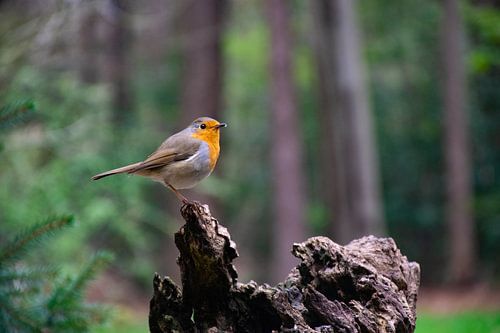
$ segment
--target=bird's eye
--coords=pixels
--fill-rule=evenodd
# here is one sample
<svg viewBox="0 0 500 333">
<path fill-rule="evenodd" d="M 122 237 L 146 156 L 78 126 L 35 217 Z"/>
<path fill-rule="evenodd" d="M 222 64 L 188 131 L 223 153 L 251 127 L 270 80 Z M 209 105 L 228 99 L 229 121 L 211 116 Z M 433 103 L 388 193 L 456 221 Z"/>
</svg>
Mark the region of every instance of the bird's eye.
<svg viewBox="0 0 500 333">
<path fill-rule="evenodd" d="M 201 124 L 200 127 L 201 129 L 205 129 L 206 128 L 206 124 Z"/>
</svg>

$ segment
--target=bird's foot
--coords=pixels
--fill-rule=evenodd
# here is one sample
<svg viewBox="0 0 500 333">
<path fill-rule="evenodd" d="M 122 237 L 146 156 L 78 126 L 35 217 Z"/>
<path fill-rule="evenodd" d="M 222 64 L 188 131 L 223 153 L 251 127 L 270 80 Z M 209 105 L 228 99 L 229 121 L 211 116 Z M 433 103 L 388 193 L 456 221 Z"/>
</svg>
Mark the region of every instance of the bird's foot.
<svg viewBox="0 0 500 333">
<path fill-rule="evenodd" d="M 184 205 L 190 204 L 191 203 L 190 200 L 189 200 L 176 189 L 171 185 L 167 183 L 166 182 L 167 187 L 171 189 L 177 197 L 183 204 Z"/>
</svg>

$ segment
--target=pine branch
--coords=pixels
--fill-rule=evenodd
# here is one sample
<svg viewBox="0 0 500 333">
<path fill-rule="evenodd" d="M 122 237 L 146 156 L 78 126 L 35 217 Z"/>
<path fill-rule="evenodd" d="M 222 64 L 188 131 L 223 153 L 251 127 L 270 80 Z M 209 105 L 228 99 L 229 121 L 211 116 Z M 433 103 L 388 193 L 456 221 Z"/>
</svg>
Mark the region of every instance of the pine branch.
<svg viewBox="0 0 500 333">
<path fill-rule="evenodd" d="M 29 329 L 29 331 L 38 332 L 41 325 L 38 321 L 34 319 L 37 316 L 29 315 L 29 311 L 24 308 L 20 308 L 12 303 L 12 299 L 10 298 L 4 299 L 3 294 L 0 294 L 0 329 L 13 328 L 23 329 L 20 331 L 28 331 L 25 329 Z"/>
<path fill-rule="evenodd" d="M 35 244 L 45 236 L 47 236 L 64 227 L 72 225 L 74 222 L 73 216 L 64 216 L 57 218 L 53 218 L 34 226 L 18 236 L 12 241 L 0 250 L 0 267 L 5 265 L 8 262 L 14 260 L 24 253 L 30 246 Z"/>
<path fill-rule="evenodd" d="M 14 280 L 31 281 L 36 281 L 40 279 L 40 276 L 44 276 L 46 278 L 50 278 L 54 277 L 58 273 L 57 269 L 49 267 L 27 267 L 16 268 L 12 268 L 4 269 L 0 270 L 0 285 Z"/>
<path fill-rule="evenodd" d="M 6 288 L 3 290 L 1 290 L 2 295 L 11 299 L 15 299 L 17 297 L 26 297 L 30 295 L 34 295 L 40 292 L 41 288 L 41 284 L 27 284 L 23 286 L 14 286 L 10 288 Z"/>
<path fill-rule="evenodd" d="M 74 329 L 79 327 L 83 328 L 88 327 L 88 323 L 92 322 L 101 321 L 104 317 L 104 308 L 97 306 L 85 304 L 80 304 L 82 293 L 88 282 L 101 270 L 114 259 L 111 253 L 102 251 L 95 254 L 92 258 L 75 278 L 66 281 L 57 288 L 55 288 L 52 295 L 47 302 L 47 310 L 50 312 L 47 320 L 47 327 L 61 329 L 72 328 Z"/>
<path fill-rule="evenodd" d="M 78 298 L 81 292 L 89 281 L 101 270 L 113 260 L 112 254 L 108 252 L 103 251 L 95 254 L 82 271 L 64 287 L 56 289 L 48 304 L 48 309 L 55 309 L 59 306 L 76 298 Z"/>
<path fill-rule="evenodd" d="M 96 276 L 98 272 L 102 270 L 114 260 L 114 256 L 110 252 L 104 251 L 100 251 L 95 254 L 87 264 L 86 266 L 74 280 L 72 287 L 74 290 L 81 291 L 86 287 L 86 284 Z"/>
<path fill-rule="evenodd" d="M 19 123 L 28 119 L 32 115 L 35 110 L 35 105 L 33 101 L 29 99 L 25 99 L 10 103 L 0 108 L 0 130 L 11 127 Z"/>
</svg>

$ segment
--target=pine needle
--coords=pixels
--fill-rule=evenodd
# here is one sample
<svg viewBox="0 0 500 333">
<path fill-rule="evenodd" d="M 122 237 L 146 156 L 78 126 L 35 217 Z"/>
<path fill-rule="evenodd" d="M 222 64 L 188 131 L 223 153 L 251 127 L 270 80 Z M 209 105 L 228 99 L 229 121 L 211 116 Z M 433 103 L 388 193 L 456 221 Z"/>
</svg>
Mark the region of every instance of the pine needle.
<svg viewBox="0 0 500 333">
<path fill-rule="evenodd" d="M 78 275 L 69 282 L 54 291 L 53 295 L 48 302 L 48 309 L 55 309 L 67 302 L 70 302 L 80 298 L 82 290 L 83 290 L 88 282 L 101 270 L 113 260 L 113 255 L 108 252 L 102 251 L 95 254 Z"/>
<path fill-rule="evenodd" d="M 40 223 L 22 233 L 2 249 L 0 251 L 0 266 L 5 265 L 6 262 L 16 259 L 28 248 L 44 237 L 49 235 L 60 229 L 73 224 L 74 220 L 72 216 L 65 216 L 61 217 L 48 219 L 47 221 Z"/>
<path fill-rule="evenodd" d="M 0 108 L 0 129 L 10 128 L 18 124 L 23 121 L 27 120 L 32 115 L 35 110 L 35 105 L 33 101 L 29 99 L 19 100 L 15 102 L 10 103 Z"/>
</svg>

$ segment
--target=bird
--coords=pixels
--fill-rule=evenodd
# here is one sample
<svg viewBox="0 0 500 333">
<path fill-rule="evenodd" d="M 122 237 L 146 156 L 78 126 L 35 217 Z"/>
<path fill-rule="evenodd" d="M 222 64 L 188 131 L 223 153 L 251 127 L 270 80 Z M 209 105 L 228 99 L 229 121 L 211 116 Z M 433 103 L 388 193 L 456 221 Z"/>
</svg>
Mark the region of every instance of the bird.
<svg viewBox="0 0 500 333">
<path fill-rule="evenodd" d="M 116 174 L 133 174 L 147 177 L 163 184 L 173 192 L 182 203 L 186 204 L 190 201 L 178 191 L 180 190 L 192 188 L 205 178 L 211 174 L 215 167 L 220 153 L 220 129 L 228 125 L 209 117 L 199 117 L 183 130 L 169 137 L 151 154 L 143 161 L 131 164 L 94 175 L 91 180 L 96 180 Z"/>
</svg>

